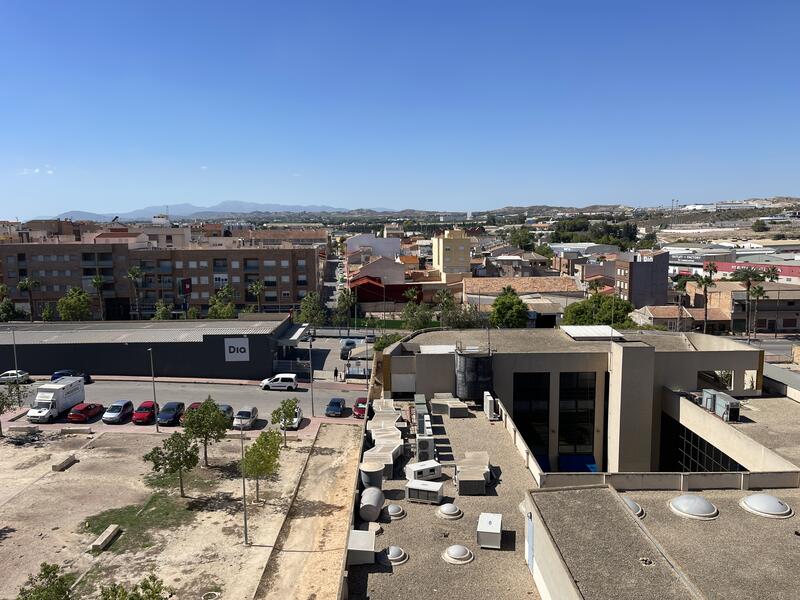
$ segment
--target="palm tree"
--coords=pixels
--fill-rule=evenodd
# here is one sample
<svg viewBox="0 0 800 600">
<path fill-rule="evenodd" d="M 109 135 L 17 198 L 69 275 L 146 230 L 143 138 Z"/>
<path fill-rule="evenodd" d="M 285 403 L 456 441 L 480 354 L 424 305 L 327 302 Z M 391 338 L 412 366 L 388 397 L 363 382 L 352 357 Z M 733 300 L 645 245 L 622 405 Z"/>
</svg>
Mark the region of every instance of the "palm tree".
<svg viewBox="0 0 800 600">
<path fill-rule="evenodd" d="M 251 282 L 247 288 L 249 293 L 255 296 L 257 304 L 257 312 L 261 314 L 261 304 L 266 285 L 263 281 L 259 279 Z"/>
<path fill-rule="evenodd" d="M 33 301 L 33 291 L 40 286 L 40 282 L 37 280 L 30 277 L 26 277 L 18 282 L 17 287 L 19 291 L 27 293 L 29 299 L 30 313 L 30 321 L 33 322 L 35 317 L 35 309 Z"/>
<path fill-rule="evenodd" d="M 415 287 L 411 287 L 403 292 L 403 296 L 407 302 L 412 302 L 416 303 L 418 295 L 419 289 Z"/>
<path fill-rule="evenodd" d="M 587 291 L 588 291 L 590 295 L 596 295 L 599 291 L 601 289 L 602 285 L 599 279 L 594 280 L 590 281 L 587 287 Z"/>
<path fill-rule="evenodd" d="M 713 277 L 717 272 L 717 265 L 713 261 L 704 266 L 703 270 L 706 274 L 701 276 L 697 275 L 695 277 L 697 284 L 702 288 L 704 300 L 704 312 L 703 333 L 707 334 L 708 310 L 709 301 L 708 290 L 711 287 L 715 287 L 715 283 Z"/>
<path fill-rule="evenodd" d="M 764 278 L 766 281 L 773 282 L 778 282 L 780 273 L 779 270 L 776 266 L 771 266 L 763 270 Z"/>
<path fill-rule="evenodd" d="M 102 292 L 104 284 L 104 279 L 99 273 L 92 277 L 90 283 L 97 293 L 100 307 L 100 311 L 101 321 L 105 321 L 105 311 Z"/>
<path fill-rule="evenodd" d="M 677 329 L 680 333 L 681 327 L 683 300 L 686 294 L 686 286 L 689 281 L 697 281 L 696 276 L 680 276 L 675 283 L 675 289 L 678 300 L 678 307 L 679 307 L 677 319 Z"/>
<path fill-rule="evenodd" d="M 135 307 L 137 316 L 137 318 L 141 318 L 139 307 L 139 299 L 138 284 L 141 280 L 144 274 L 141 268 L 137 266 L 130 266 L 125 277 L 128 279 L 132 287 Z"/>
<path fill-rule="evenodd" d="M 759 282 L 764 280 L 764 272 L 758 269 L 751 267 L 744 267 L 737 270 L 732 274 L 731 279 L 743 283 L 745 287 L 746 297 L 746 328 L 748 343 L 750 340 L 750 291 L 754 282 Z"/>
<path fill-rule="evenodd" d="M 753 322 L 752 327 L 754 336 L 757 337 L 757 321 L 758 301 L 766 296 L 766 293 L 762 285 L 755 285 L 750 289 L 749 294 L 755 301 L 754 306 Z"/>
</svg>

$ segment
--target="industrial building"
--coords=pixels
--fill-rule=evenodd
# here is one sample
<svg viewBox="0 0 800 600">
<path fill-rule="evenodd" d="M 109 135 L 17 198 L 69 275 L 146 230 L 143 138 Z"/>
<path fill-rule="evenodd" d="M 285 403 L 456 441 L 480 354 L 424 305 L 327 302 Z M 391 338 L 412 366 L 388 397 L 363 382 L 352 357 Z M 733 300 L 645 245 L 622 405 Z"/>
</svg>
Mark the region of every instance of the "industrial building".
<svg viewBox="0 0 800 600">
<path fill-rule="evenodd" d="M 94 375 L 151 376 L 151 364 L 148 349 L 152 349 L 154 375 L 161 377 L 182 377 L 259 380 L 273 374 L 276 361 L 280 361 L 288 348 L 296 346 L 304 331 L 303 325 L 293 325 L 287 314 L 266 314 L 252 320 L 196 320 L 15 324 L 0 328 L 0 362 L 5 370 L 17 367 L 34 375 L 49 375 L 60 369 L 72 368 Z"/>
</svg>

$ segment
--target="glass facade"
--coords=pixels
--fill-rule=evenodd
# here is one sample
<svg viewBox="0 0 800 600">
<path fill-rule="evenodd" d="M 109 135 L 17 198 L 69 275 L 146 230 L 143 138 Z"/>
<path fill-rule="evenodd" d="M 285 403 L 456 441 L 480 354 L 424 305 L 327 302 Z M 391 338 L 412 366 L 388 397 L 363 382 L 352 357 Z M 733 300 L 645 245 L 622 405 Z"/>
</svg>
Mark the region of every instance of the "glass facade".
<svg viewBox="0 0 800 600">
<path fill-rule="evenodd" d="M 662 421 L 660 470 L 667 472 L 737 472 L 746 470 L 732 458 L 666 414 L 662 413 Z"/>
<path fill-rule="evenodd" d="M 592 372 L 560 372 L 559 391 L 559 455 L 582 454 L 592 455 L 594 451 L 595 394 L 596 386 L 596 374 Z"/>
<path fill-rule="evenodd" d="M 513 411 L 514 419 L 524 440 L 539 462 L 546 461 L 548 456 L 549 436 L 549 413 L 550 373 L 546 372 L 521 373 L 516 372 L 514 376 L 513 384 Z"/>
</svg>

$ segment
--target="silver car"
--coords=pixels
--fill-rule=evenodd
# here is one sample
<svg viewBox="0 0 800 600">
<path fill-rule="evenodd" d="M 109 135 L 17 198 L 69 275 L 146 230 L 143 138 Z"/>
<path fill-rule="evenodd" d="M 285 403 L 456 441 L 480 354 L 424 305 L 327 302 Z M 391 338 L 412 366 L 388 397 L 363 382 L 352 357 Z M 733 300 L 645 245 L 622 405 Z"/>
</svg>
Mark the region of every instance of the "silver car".
<svg viewBox="0 0 800 600">
<path fill-rule="evenodd" d="M 232 428 L 237 429 L 252 429 L 254 426 L 258 418 L 258 411 L 256 407 L 252 407 L 246 406 L 239 410 L 234 416 Z"/>
<path fill-rule="evenodd" d="M 30 374 L 22 370 L 10 370 L 4 372 L 0 374 L 0 383 L 11 383 L 15 382 L 24 383 L 28 383 L 31 381 Z"/>
<path fill-rule="evenodd" d="M 117 424 L 124 423 L 133 413 L 133 403 L 128 400 L 119 400 L 110 404 L 102 416 L 102 421 L 105 423 L 113 423 Z"/>
</svg>

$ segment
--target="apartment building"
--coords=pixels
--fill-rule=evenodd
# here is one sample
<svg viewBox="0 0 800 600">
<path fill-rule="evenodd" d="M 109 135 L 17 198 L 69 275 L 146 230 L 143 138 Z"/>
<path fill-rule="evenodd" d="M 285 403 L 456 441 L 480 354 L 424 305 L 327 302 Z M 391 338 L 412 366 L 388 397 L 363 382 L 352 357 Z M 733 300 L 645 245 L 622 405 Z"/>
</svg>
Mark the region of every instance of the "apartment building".
<svg viewBox="0 0 800 600">
<path fill-rule="evenodd" d="M 436 236 L 432 240 L 432 266 L 434 270 L 438 270 L 445 278 L 449 274 L 459 274 L 470 273 L 470 241 L 463 229 L 446 230 L 443 235 Z"/>
<path fill-rule="evenodd" d="M 93 276 L 103 276 L 102 299 L 107 319 L 127 319 L 139 312 L 142 318 L 150 318 L 158 299 L 173 304 L 177 310 L 195 307 L 205 314 L 211 296 L 226 283 L 233 288 L 237 307 L 257 304 L 257 299 L 248 292 L 249 285 L 255 280 L 262 280 L 266 287 L 261 303 L 263 311 L 284 311 L 298 307 L 304 296 L 319 287 L 319 252 L 317 248 L 286 245 L 275 247 L 209 248 L 200 246 L 187 248 L 157 248 L 141 246 L 142 237 L 120 232 L 118 236 L 94 238 L 96 243 L 0 244 L 0 281 L 8 286 L 13 301 L 20 309 L 30 312 L 28 295 L 17 290 L 18 282 L 28 276 L 40 283 L 34 294 L 34 314 L 38 316 L 45 304 L 53 304 L 72 287 L 82 288 L 92 295 L 96 315 L 100 313 L 100 300 L 91 283 Z M 131 267 L 139 267 L 145 275 L 134 285 L 138 295 L 138 309 L 132 281 L 126 276 Z"/>
<path fill-rule="evenodd" d="M 635 309 L 649 305 L 663 305 L 667 304 L 669 253 L 664 251 L 655 252 L 649 251 L 638 251 L 640 252 L 618 254 L 615 263 L 615 294 L 619 297 L 632 303 Z"/>
</svg>

